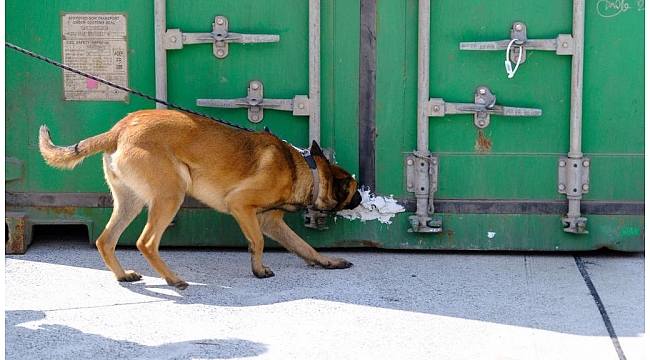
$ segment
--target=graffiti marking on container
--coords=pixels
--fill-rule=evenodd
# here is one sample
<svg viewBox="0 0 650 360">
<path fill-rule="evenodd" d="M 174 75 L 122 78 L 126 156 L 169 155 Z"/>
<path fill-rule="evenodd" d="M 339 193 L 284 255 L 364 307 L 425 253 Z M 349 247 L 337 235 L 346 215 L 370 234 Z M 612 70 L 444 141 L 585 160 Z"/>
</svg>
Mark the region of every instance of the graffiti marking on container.
<svg viewBox="0 0 650 360">
<path fill-rule="evenodd" d="M 623 0 L 599 0 L 596 5 L 597 12 L 601 17 L 606 18 L 610 18 L 615 17 L 634 8 L 628 3 L 630 2 Z M 640 0 L 636 2 L 635 8 L 638 12 L 645 11 L 645 0 Z"/>
</svg>

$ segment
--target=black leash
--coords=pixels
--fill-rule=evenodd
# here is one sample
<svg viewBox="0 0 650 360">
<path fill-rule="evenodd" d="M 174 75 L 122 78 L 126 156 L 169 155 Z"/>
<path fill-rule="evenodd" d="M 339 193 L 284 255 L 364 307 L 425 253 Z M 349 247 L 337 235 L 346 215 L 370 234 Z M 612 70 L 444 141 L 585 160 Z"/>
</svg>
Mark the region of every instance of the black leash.
<svg viewBox="0 0 650 360">
<path fill-rule="evenodd" d="M 22 53 L 50 64 L 104 84 L 118 89 L 144 98 L 167 106 L 178 110 L 208 118 L 228 126 L 242 130 L 253 132 L 256 130 L 245 127 L 217 118 L 175 105 L 163 100 L 158 99 L 138 91 L 127 88 L 92 75 L 75 69 L 63 64 L 37 54 L 7 42 L 5 42 L 5 46 Z"/>
</svg>

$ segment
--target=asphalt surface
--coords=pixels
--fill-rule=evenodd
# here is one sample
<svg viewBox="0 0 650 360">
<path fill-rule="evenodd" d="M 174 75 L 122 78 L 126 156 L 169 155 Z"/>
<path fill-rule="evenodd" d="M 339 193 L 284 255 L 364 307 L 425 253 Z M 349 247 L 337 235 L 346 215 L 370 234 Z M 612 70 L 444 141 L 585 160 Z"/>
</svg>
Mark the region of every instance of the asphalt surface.
<svg viewBox="0 0 650 360">
<path fill-rule="evenodd" d="M 162 248 L 161 252 L 169 267 L 191 284 L 184 292 L 165 285 L 135 248 L 118 248 L 118 257 L 124 267 L 144 274 L 143 281 L 119 284 L 103 263 L 97 251 L 85 241 L 63 236 L 35 240 L 25 255 L 5 255 L 5 359 L 267 359 L 554 359 L 645 359 L 645 255 L 599 252 L 577 254 L 453 252 L 325 251 L 329 256 L 344 257 L 356 265 L 343 271 L 310 267 L 290 253 L 275 250 L 264 253 L 265 264 L 274 270 L 276 277 L 259 280 L 251 274 L 249 256 L 244 250 Z"/>
</svg>

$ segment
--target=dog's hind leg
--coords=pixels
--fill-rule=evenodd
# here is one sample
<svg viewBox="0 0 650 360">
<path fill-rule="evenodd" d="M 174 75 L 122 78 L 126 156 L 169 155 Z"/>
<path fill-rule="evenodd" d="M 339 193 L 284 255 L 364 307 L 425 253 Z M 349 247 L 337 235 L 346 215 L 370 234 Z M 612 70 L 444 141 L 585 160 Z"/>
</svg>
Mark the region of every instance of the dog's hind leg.
<svg viewBox="0 0 650 360">
<path fill-rule="evenodd" d="M 183 291 L 189 285 L 182 279 L 170 270 L 161 257 L 159 253 L 159 247 L 162 234 L 171 222 L 176 213 L 179 209 L 184 198 L 184 194 L 180 193 L 173 195 L 171 193 L 166 196 L 153 199 L 149 207 L 148 220 L 141 235 L 136 244 L 137 247 L 155 270 L 165 279 L 168 284 Z"/>
<path fill-rule="evenodd" d="M 139 198 L 135 193 L 121 182 L 110 169 L 108 163 L 111 159 L 104 157 L 104 163 L 105 175 L 113 196 L 114 205 L 112 215 L 105 229 L 96 241 L 96 245 L 99 252 L 107 266 L 113 273 L 116 277 L 118 281 L 136 281 L 141 279 L 141 275 L 131 270 L 125 271 L 120 264 L 115 254 L 115 248 L 119 238 L 126 228 L 141 211 L 144 205 L 144 201 Z"/>
<path fill-rule="evenodd" d="M 323 256 L 296 234 L 283 220 L 283 211 L 279 210 L 273 210 L 258 215 L 261 227 L 265 235 L 278 242 L 288 250 L 295 254 L 304 260 L 310 265 L 319 265 L 325 268 L 332 269 L 350 268 L 353 264 L 346 260 L 341 258 L 331 258 Z"/>
<path fill-rule="evenodd" d="M 264 237 L 258 220 L 256 214 L 255 209 L 251 207 L 238 206 L 235 208 L 230 207 L 231 213 L 235 218 L 249 243 L 249 250 L 251 254 L 251 261 L 252 271 L 255 276 L 259 278 L 266 278 L 274 276 L 273 270 L 263 265 L 262 257 L 264 246 Z"/>
</svg>

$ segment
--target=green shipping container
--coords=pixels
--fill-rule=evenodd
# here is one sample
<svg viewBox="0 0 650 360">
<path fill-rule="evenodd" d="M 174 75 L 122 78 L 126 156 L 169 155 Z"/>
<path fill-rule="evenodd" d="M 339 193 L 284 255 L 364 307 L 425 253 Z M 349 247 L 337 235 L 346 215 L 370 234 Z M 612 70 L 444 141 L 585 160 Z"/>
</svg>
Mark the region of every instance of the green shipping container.
<svg viewBox="0 0 650 360">
<path fill-rule="evenodd" d="M 644 1 L 507 1 L 323 0 L 297 1 L 209 0 L 101 1 L 57 0 L 42 2 L 10 0 L 6 2 L 6 41 L 85 72 L 187 108 L 257 130 L 269 127 L 276 135 L 302 148 L 315 138 L 338 164 L 356 174 L 367 198 L 366 206 L 343 215 L 328 214 L 325 226 L 306 226 L 304 214 L 287 214 L 287 222 L 314 247 L 376 247 L 396 249 L 516 250 L 567 251 L 607 248 L 624 251 L 644 251 Z M 151 101 L 73 74 L 5 46 L 5 156 L 6 252 L 24 252 L 36 224 L 87 224 L 92 242 L 101 233 L 111 213 L 111 200 L 102 173 L 101 156 L 93 156 L 70 172 L 47 167 L 38 151 L 38 127 L 47 123 L 57 144 L 68 145 L 105 131 L 129 112 L 161 106 Z M 247 243 L 233 220 L 188 198 L 163 237 L 162 245 L 213 246 L 243 246 Z M 146 220 L 145 210 L 124 233 L 119 244 L 134 244 Z"/>
</svg>

